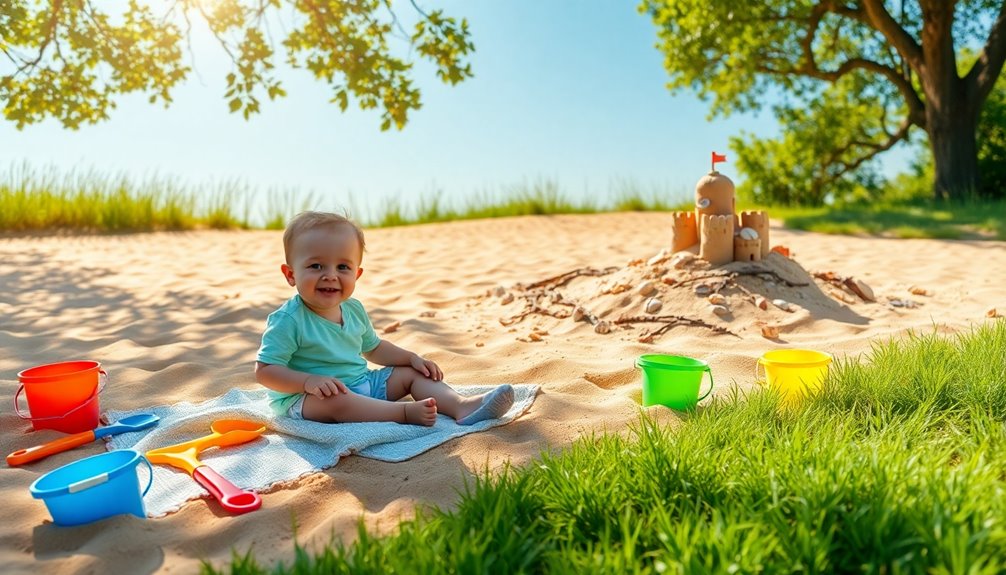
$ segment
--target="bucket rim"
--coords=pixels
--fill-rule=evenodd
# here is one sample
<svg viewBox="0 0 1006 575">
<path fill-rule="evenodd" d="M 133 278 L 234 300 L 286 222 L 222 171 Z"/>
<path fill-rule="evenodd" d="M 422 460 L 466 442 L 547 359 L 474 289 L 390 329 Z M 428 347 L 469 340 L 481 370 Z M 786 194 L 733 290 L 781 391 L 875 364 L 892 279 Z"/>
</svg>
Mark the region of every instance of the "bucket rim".
<svg viewBox="0 0 1006 575">
<path fill-rule="evenodd" d="M 23 384 L 25 379 L 47 379 L 55 377 L 63 377 L 94 370 L 100 370 L 101 366 L 100 362 L 92 360 L 70 360 L 38 365 L 27 368 L 18 372 L 17 377 Z M 29 372 L 61 366 L 68 365 L 79 364 L 82 368 L 57 375 L 34 375 Z"/>
<path fill-rule="evenodd" d="M 52 470 L 43 475 L 34 481 L 29 488 L 31 495 L 36 499 L 46 499 L 51 497 L 73 493 L 80 493 L 92 485 L 86 485 L 75 489 L 71 492 L 71 487 L 78 486 L 82 483 L 97 479 L 104 475 L 105 479 L 101 481 L 96 481 L 94 485 L 107 482 L 126 472 L 129 467 L 137 464 L 142 455 L 134 450 L 127 449 L 125 450 L 115 450 L 98 454 L 77 460 Z M 72 467 L 93 464 L 94 459 L 109 458 L 128 456 L 127 460 L 107 471 L 100 473 L 94 473 L 91 477 L 49 488 L 38 487 L 41 483 L 51 476 Z"/>
<path fill-rule="evenodd" d="M 764 365 L 770 365 L 788 367 L 818 367 L 830 364 L 834 359 L 831 354 L 817 350 L 801 348 L 793 348 L 791 349 L 785 349 L 771 350 L 764 353 L 758 358 L 758 362 Z M 799 362 L 773 359 L 769 354 L 788 353 L 791 352 L 799 352 L 817 355 L 818 359 L 810 361 Z"/>
<path fill-rule="evenodd" d="M 636 361 L 636 365 L 641 368 L 651 368 L 690 371 L 703 371 L 709 368 L 709 363 L 703 360 L 686 356 L 671 354 L 643 354 L 638 357 Z M 683 365 L 663 363 L 650 358 L 678 358 L 687 360 L 695 363 L 691 365 Z"/>
</svg>

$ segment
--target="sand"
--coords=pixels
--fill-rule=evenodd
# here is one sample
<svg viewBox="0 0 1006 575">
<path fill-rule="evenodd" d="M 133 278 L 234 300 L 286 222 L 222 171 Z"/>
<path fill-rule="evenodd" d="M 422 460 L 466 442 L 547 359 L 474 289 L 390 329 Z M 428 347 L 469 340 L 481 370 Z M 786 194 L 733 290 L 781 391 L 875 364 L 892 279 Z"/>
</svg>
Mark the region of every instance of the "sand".
<svg viewBox="0 0 1006 575">
<path fill-rule="evenodd" d="M 4 468 L 0 481 L 5 510 L 0 532 L 0 564 L 5 572 L 88 573 L 193 572 L 204 559 L 223 566 L 234 549 L 242 553 L 251 548 L 262 564 L 291 559 L 294 536 L 308 547 L 337 538 L 352 540 L 361 516 L 369 527 L 386 533 L 421 504 L 452 508 L 467 476 L 511 462 L 522 466 L 544 451 L 561 449 L 580 437 L 602 431 L 623 431 L 639 417 L 641 390 L 634 359 L 644 353 L 677 353 L 709 361 L 717 380 L 716 395 L 753 387 L 756 357 L 780 347 L 809 347 L 842 356 L 868 353 L 872 339 L 898 336 L 908 330 L 954 333 L 991 320 L 988 310 L 1006 313 L 1006 243 L 841 237 L 771 228 L 772 243 L 789 246 L 794 258 L 769 257 L 765 269 L 810 284 L 791 288 L 771 276 L 741 275 L 734 281 L 747 291 L 793 302 L 792 313 L 771 305 L 762 311 L 740 287 L 722 286 L 729 314 L 720 319 L 694 290 L 701 281 L 683 282 L 703 270 L 654 259 L 669 242 L 669 215 L 629 213 L 468 221 L 367 231 L 368 249 L 356 295 L 366 305 L 378 330 L 399 321 L 401 326 L 383 337 L 438 361 L 451 383 L 539 383 L 543 389 L 529 412 L 511 424 L 459 438 L 403 463 L 384 463 L 350 455 L 330 469 L 265 493 L 263 509 L 243 516 L 227 516 L 210 500 L 191 501 L 180 512 L 152 521 L 124 515 L 76 528 L 54 527 L 42 502 L 29 497 L 28 485 L 46 471 L 104 449 L 98 442 L 21 468 Z M 73 358 L 99 360 L 112 376 L 101 405 L 121 410 L 214 398 L 232 387 L 253 388 L 252 363 L 266 315 L 293 293 L 280 276 L 280 232 L 203 232 L 99 237 L 0 238 L 0 386 L 7 400 L 0 413 L 0 450 L 6 453 L 61 436 L 54 431 L 34 431 L 11 410 L 19 369 Z M 599 335 L 588 322 L 534 313 L 507 326 L 500 323 L 525 309 L 529 284 L 587 267 L 615 270 L 603 277 L 575 277 L 541 307 L 559 316 L 572 310 L 555 302 L 573 301 L 615 329 Z M 644 314 L 640 283 L 652 280 L 664 314 L 690 317 L 733 333 L 720 333 L 702 325 L 675 327 L 641 343 L 661 323 L 614 325 L 618 317 Z M 868 303 L 847 292 L 848 304 L 812 271 L 857 278 L 873 289 L 878 302 Z M 671 423 L 680 416 L 660 405 L 646 410 Z M 762 337 L 763 325 L 779 327 L 777 339 Z M 915 301 L 916 308 L 893 307 L 891 299 Z"/>
</svg>

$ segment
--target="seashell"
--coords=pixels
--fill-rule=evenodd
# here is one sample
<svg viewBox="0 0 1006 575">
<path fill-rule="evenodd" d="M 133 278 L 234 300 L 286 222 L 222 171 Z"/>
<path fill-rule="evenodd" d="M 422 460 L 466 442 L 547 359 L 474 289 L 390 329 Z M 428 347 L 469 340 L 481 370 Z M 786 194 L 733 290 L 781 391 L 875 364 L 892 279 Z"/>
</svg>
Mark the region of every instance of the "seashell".
<svg viewBox="0 0 1006 575">
<path fill-rule="evenodd" d="M 660 252 L 652 257 L 647 261 L 647 265 L 652 266 L 656 265 L 663 262 L 667 260 L 669 256 L 667 248 L 660 250 Z"/>
<path fill-rule="evenodd" d="M 430 318 L 432 318 L 436 316 L 436 311 L 424 311 L 419 314 L 419 317 Z"/>
<path fill-rule="evenodd" d="M 761 332 L 762 336 L 768 339 L 777 339 L 779 336 L 779 329 L 777 326 L 767 325 L 763 325 L 761 328 Z"/>
<path fill-rule="evenodd" d="M 531 341 L 532 342 L 538 342 L 542 341 L 542 337 L 539 333 L 535 332 L 533 332 L 529 334 L 527 339 Z"/>
<path fill-rule="evenodd" d="M 666 285 L 672 286 L 677 284 L 678 283 L 677 279 L 671 276 L 667 275 L 666 275 L 661 278 L 661 282 L 665 284 Z"/>
<path fill-rule="evenodd" d="M 694 293 L 699 296 L 706 296 L 710 294 L 712 290 L 709 286 L 704 284 L 701 284 L 694 287 Z"/>
<path fill-rule="evenodd" d="M 492 291 L 492 295 L 493 295 L 497 297 L 502 297 L 506 292 L 505 288 L 501 286 L 496 286 Z"/>
<path fill-rule="evenodd" d="M 504 304 L 508 304 L 514 301 L 514 295 L 511 293 L 506 293 L 504 297 L 502 298 L 501 303 Z"/>
<path fill-rule="evenodd" d="M 768 304 L 767 299 L 761 296 L 755 296 L 754 301 L 756 306 L 763 310 L 767 310 Z"/>
<path fill-rule="evenodd" d="M 996 308 L 991 308 L 986 311 L 986 317 L 991 318 L 995 318 L 1000 317 Z"/>
<path fill-rule="evenodd" d="M 652 294 L 656 289 L 652 281 L 645 281 L 636 288 L 638 293 L 644 296 L 648 296 Z"/>
<path fill-rule="evenodd" d="M 676 269 L 682 269 L 689 266 L 695 262 L 696 256 L 690 252 L 677 252 L 672 256 L 671 261 L 672 266 Z"/>
<path fill-rule="evenodd" d="M 754 228 L 746 227 L 740 229 L 739 235 L 742 239 L 747 240 L 754 240 L 759 238 L 758 232 Z"/>
<path fill-rule="evenodd" d="M 788 312 L 793 311 L 790 303 L 785 300 L 781 299 L 775 299 L 771 302 L 778 308 Z"/>
<path fill-rule="evenodd" d="M 717 293 L 713 293 L 706 298 L 712 304 L 717 305 L 721 305 L 726 303 L 726 297 L 721 294 Z"/>
<path fill-rule="evenodd" d="M 649 298 L 645 303 L 645 311 L 650 314 L 655 313 L 662 308 L 662 301 L 658 298 Z"/>
<path fill-rule="evenodd" d="M 572 316 L 573 321 L 580 321 L 584 319 L 586 313 L 585 309 L 581 306 L 577 306 L 573 311 Z"/>
<path fill-rule="evenodd" d="M 401 325 L 401 321 L 396 321 L 387 325 L 382 329 L 383 333 L 391 333 L 397 330 Z"/>
<path fill-rule="evenodd" d="M 484 347 L 485 343 L 483 342 L 477 342 L 476 341 L 475 346 L 480 348 L 483 347 Z"/>
<path fill-rule="evenodd" d="M 610 332 L 610 327 L 607 322 L 602 320 L 597 323 L 594 327 L 594 331 L 599 334 L 606 334 Z"/>
<path fill-rule="evenodd" d="M 924 288 L 914 285 L 909 288 L 909 292 L 914 295 L 925 296 L 929 295 L 929 291 Z"/>
<path fill-rule="evenodd" d="M 716 315 L 721 317 L 729 314 L 729 310 L 726 306 L 720 305 L 710 305 L 710 311 Z"/>
</svg>

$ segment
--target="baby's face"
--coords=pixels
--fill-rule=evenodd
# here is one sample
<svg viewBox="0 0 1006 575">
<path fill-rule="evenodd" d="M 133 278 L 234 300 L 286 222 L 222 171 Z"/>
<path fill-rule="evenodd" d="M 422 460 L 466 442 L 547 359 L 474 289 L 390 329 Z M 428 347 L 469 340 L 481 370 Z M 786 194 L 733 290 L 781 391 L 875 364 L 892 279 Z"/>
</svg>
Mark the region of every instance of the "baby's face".
<svg viewBox="0 0 1006 575">
<path fill-rule="evenodd" d="M 291 286 L 295 286 L 299 294 L 308 307 L 323 317 L 341 321 L 340 304 L 353 295 L 356 281 L 363 271 L 360 267 L 362 253 L 356 233 L 350 225 L 331 228 L 316 228 L 303 233 L 294 239 L 291 249 L 290 261 L 282 266 L 284 275 Z"/>
</svg>

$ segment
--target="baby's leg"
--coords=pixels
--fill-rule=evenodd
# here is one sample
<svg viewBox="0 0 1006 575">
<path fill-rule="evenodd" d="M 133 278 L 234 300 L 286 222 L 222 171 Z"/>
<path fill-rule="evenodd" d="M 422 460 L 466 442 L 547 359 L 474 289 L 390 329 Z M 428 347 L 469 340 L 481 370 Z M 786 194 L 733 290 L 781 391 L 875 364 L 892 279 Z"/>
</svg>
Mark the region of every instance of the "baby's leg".
<svg viewBox="0 0 1006 575">
<path fill-rule="evenodd" d="M 464 424 L 469 424 L 486 419 L 498 417 L 507 411 L 513 403 L 513 392 L 511 386 L 506 386 L 509 391 L 499 389 L 488 393 L 475 396 L 462 396 L 444 382 L 432 380 L 410 367 L 395 367 L 387 382 L 387 395 L 389 400 L 395 400 L 410 394 L 415 400 L 420 401 L 429 398 L 435 399 L 438 412 L 452 417 Z M 477 411 L 481 414 L 474 422 L 466 419 Z M 486 407 L 480 410 L 487 403 Z"/>
<path fill-rule="evenodd" d="M 362 422 L 385 421 L 431 426 L 436 422 L 437 402 L 432 399 L 410 402 L 395 402 L 376 399 L 351 392 L 323 398 L 308 394 L 305 398 L 303 408 L 304 419 L 327 423 Z"/>
</svg>

